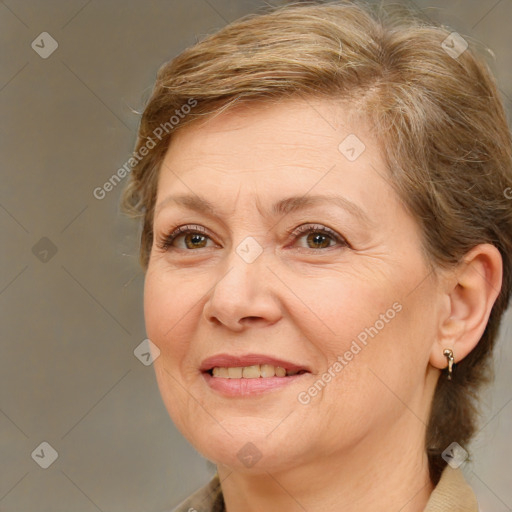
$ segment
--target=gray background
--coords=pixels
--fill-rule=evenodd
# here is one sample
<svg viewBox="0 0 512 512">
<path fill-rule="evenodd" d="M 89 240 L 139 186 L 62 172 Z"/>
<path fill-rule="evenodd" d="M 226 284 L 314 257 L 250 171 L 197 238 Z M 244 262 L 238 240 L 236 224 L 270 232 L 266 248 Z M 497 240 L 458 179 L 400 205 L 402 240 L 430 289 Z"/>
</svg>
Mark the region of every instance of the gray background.
<svg viewBox="0 0 512 512">
<path fill-rule="evenodd" d="M 255 0 L 108 0 L 6 0 L 0 3 L 0 72 L 1 152 L 0 227 L 2 235 L 0 275 L 0 317 L 2 333 L 0 392 L 0 511 L 67 511 L 160 511 L 171 507 L 209 479 L 213 469 L 176 431 L 161 401 L 151 366 L 144 366 L 134 355 L 134 350 L 145 337 L 142 303 L 143 274 L 137 263 L 138 227 L 119 213 L 120 184 L 102 200 L 93 198 L 93 188 L 100 186 L 128 159 L 134 146 L 138 117 L 133 111 L 140 111 L 151 89 L 158 67 L 198 39 L 264 4 Z M 512 401 L 512 315 L 509 311 L 496 353 L 497 375 L 495 387 L 484 395 L 484 425 L 472 446 L 475 460 L 463 468 L 477 493 L 484 512 L 512 510 L 511 462 Z M 441 20 L 492 49 L 496 56 L 494 67 L 509 113 L 512 109 L 511 23 L 512 0 L 416 1 L 432 19 Z M 30 46 L 41 32 L 48 32 L 59 43 L 56 51 L 44 60 Z M 58 452 L 58 457 L 48 469 L 42 469 L 30 455 L 45 440 Z"/>
</svg>

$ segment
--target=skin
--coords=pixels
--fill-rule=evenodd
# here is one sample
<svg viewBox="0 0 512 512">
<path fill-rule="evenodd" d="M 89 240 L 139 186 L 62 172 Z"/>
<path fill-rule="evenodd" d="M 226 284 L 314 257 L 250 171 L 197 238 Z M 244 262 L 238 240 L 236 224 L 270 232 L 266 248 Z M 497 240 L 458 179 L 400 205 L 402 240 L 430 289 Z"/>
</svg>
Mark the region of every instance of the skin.
<svg viewBox="0 0 512 512">
<path fill-rule="evenodd" d="M 160 173 L 154 222 L 155 238 L 145 280 L 145 315 L 148 338 L 162 351 L 153 364 L 163 400 L 176 426 L 200 453 L 217 464 L 228 512 L 249 511 L 342 511 L 381 510 L 422 511 L 432 491 L 424 445 L 429 408 L 440 370 L 448 365 L 442 349 L 452 348 L 457 363 L 478 343 L 501 285 L 501 258 L 497 249 L 486 243 L 473 248 L 458 268 L 432 274 L 422 254 L 419 226 L 404 209 L 390 185 L 378 142 L 367 126 L 346 107 L 323 100 L 295 100 L 238 108 L 177 132 L 167 152 Z M 308 366 L 311 372 L 283 388 L 260 396 L 225 397 L 210 389 L 198 369 L 204 358 L 221 353 L 235 354 L 263 353 Z M 311 387 L 364 330 L 373 324 L 397 302 L 402 308 L 306 406 L 298 402 L 299 393 Z M 270 205 L 284 197 L 335 193 L 358 205 L 370 220 L 366 226 L 345 210 L 328 203 L 284 215 L 270 216 Z M 183 234 L 165 251 L 158 244 L 177 225 L 203 226 L 208 232 L 205 244 L 188 248 Z M 208 215 L 177 207 L 165 198 L 177 194 L 193 194 L 213 202 L 218 213 Z M 310 223 L 329 227 L 347 240 L 348 246 L 327 237 L 327 247 L 316 241 L 315 233 L 290 236 L 286 231 Z M 355 161 L 349 161 L 337 147 L 349 134 L 355 134 L 367 147 Z M 235 250 L 246 237 L 254 237 L 263 252 L 249 264 Z M 250 441 L 262 458 L 248 468 L 236 454 Z"/>
</svg>

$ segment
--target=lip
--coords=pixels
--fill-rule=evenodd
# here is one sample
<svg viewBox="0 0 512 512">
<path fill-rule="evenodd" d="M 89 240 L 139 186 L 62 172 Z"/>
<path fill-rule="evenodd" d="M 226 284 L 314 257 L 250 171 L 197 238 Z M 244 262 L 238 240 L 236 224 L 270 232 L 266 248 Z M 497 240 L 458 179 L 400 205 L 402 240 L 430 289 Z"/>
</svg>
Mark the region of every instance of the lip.
<svg viewBox="0 0 512 512">
<path fill-rule="evenodd" d="M 303 378 L 307 373 L 290 376 L 280 377 L 254 378 L 220 378 L 211 376 L 208 372 L 203 372 L 202 375 L 207 385 L 213 390 L 227 397 L 246 397 L 254 395 L 260 395 L 267 392 L 278 390 L 290 385 L 294 382 Z"/>
<path fill-rule="evenodd" d="M 204 360 L 201 364 L 200 368 L 203 377 L 207 385 L 216 392 L 228 397 L 245 397 L 255 395 L 259 395 L 271 391 L 275 391 L 283 388 L 302 378 L 311 371 L 307 366 L 295 363 L 279 358 L 272 356 L 260 354 L 248 354 L 239 356 L 235 356 L 227 354 L 218 354 Z M 304 369 L 305 373 L 282 377 L 252 378 L 224 378 L 214 377 L 208 372 L 215 367 L 242 367 L 255 365 L 257 364 L 267 364 L 284 368 L 288 371 L 299 371 Z"/>
<path fill-rule="evenodd" d="M 282 367 L 288 371 L 297 371 L 304 370 L 310 373 L 310 369 L 305 365 L 295 363 L 271 356 L 262 354 L 249 354 L 237 356 L 226 354 L 218 354 L 203 360 L 200 366 L 200 371 L 204 373 L 209 371 L 215 367 L 243 367 L 261 364 L 259 365 L 265 364 Z"/>
</svg>

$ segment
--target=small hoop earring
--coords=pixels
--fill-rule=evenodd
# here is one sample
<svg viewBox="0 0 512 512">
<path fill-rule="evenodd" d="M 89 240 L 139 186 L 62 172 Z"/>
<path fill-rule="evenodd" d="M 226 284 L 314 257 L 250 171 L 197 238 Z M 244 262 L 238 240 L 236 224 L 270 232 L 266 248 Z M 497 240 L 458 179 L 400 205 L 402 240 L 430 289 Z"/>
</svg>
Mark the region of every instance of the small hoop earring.
<svg viewBox="0 0 512 512">
<path fill-rule="evenodd" d="M 453 366 L 454 362 L 453 351 L 450 349 L 445 349 L 443 353 L 443 355 L 447 358 L 448 364 L 448 377 L 447 375 L 448 380 L 452 380 Z"/>
</svg>

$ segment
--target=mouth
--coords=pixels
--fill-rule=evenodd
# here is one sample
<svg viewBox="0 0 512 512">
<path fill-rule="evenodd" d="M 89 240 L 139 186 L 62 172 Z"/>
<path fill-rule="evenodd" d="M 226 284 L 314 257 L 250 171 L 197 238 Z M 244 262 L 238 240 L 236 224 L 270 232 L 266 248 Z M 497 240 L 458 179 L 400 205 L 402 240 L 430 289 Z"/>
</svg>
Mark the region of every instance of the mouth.
<svg viewBox="0 0 512 512">
<path fill-rule="evenodd" d="M 305 374 L 310 373 L 309 369 L 305 366 L 281 359 L 264 355 L 252 354 L 241 356 L 233 356 L 225 354 L 221 354 L 204 360 L 200 369 L 207 384 L 214 390 L 224 395 L 231 396 L 244 396 L 261 393 L 283 387 L 296 380 Z"/>
<path fill-rule="evenodd" d="M 222 367 L 216 366 L 207 371 L 208 374 L 215 378 L 241 379 L 239 378 L 248 379 L 261 378 L 284 377 L 299 375 L 308 372 L 305 370 L 288 370 L 284 367 L 267 364 L 262 364 L 260 365 L 253 365 L 241 367 Z"/>
<path fill-rule="evenodd" d="M 240 356 L 235 356 L 227 354 L 219 354 L 203 360 L 200 367 L 201 372 L 210 374 L 212 377 L 236 379 L 243 378 L 251 379 L 258 378 L 286 377 L 310 372 L 307 366 L 295 363 L 271 356 L 260 354 L 248 354 Z"/>
</svg>

